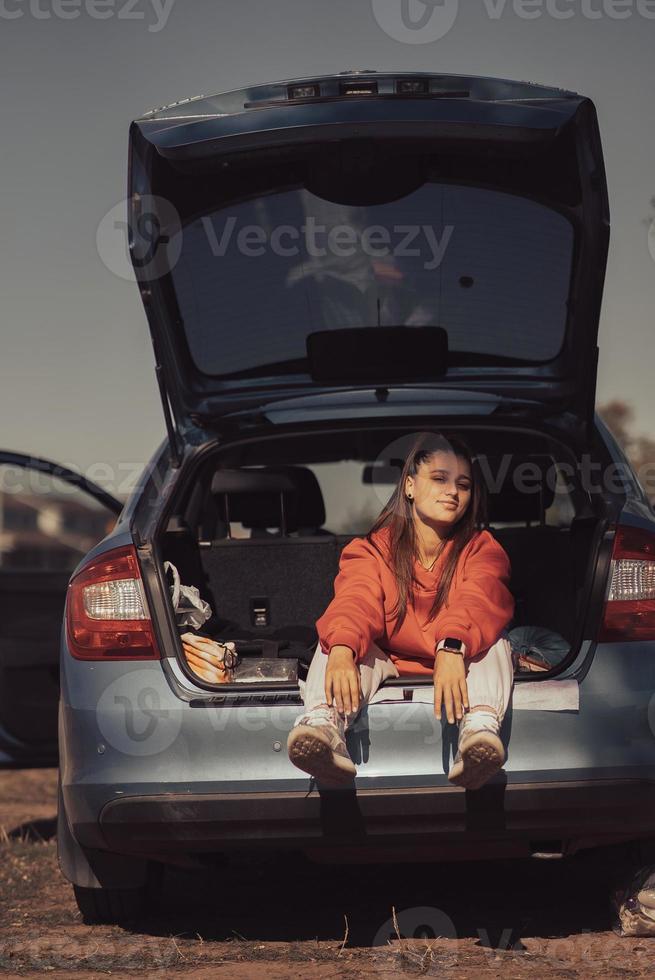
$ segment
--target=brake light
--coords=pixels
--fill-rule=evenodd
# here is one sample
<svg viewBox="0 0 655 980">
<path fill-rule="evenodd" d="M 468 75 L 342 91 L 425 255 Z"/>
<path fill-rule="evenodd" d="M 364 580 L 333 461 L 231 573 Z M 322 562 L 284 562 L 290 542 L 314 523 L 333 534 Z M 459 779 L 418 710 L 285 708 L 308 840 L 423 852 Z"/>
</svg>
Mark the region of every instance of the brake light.
<svg viewBox="0 0 655 980">
<path fill-rule="evenodd" d="M 158 659 L 159 655 L 154 639 L 151 620 L 143 588 L 136 552 L 133 546 L 125 546 L 107 553 L 87 564 L 70 582 L 66 601 L 66 624 L 69 650 L 75 658 L 85 660 L 133 660 Z"/>
<path fill-rule="evenodd" d="M 610 588 L 605 608 L 603 621 L 599 637 L 600 641 L 655 640 L 655 534 L 641 529 L 624 526 L 619 526 L 616 533 L 611 563 L 610 578 Z"/>
</svg>

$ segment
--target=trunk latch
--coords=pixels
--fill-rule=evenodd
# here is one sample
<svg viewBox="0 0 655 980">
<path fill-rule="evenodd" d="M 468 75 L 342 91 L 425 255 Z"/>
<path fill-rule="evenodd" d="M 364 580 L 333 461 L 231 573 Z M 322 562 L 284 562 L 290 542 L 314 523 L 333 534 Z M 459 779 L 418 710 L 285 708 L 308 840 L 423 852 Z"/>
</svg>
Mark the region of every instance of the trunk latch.
<svg viewBox="0 0 655 980">
<path fill-rule="evenodd" d="M 251 624 L 256 627 L 267 627 L 270 623 L 270 601 L 265 597 L 250 598 L 250 612 Z"/>
</svg>

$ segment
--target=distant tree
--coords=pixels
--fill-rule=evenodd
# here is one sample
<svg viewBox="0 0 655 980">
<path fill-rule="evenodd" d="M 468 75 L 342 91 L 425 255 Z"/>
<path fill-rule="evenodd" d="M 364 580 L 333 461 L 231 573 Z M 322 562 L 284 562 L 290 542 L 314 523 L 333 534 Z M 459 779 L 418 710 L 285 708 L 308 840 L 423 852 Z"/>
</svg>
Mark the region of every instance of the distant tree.
<svg viewBox="0 0 655 980">
<path fill-rule="evenodd" d="M 597 409 L 599 414 L 604 421 L 627 456 L 652 504 L 655 506 L 655 440 L 642 434 L 633 433 L 634 417 L 634 411 L 628 403 L 618 399 L 608 402 Z"/>
<path fill-rule="evenodd" d="M 629 444 L 632 440 L 629 431 L 629 427 L 633 424 L 634 418 L 634 411 L 626 402 L 619 400 L 613 400 L 601 406 L 597 409 L 598 413 L 609 428 L 619 444 L 624 451 L 628 449 Z"/>
</svg>

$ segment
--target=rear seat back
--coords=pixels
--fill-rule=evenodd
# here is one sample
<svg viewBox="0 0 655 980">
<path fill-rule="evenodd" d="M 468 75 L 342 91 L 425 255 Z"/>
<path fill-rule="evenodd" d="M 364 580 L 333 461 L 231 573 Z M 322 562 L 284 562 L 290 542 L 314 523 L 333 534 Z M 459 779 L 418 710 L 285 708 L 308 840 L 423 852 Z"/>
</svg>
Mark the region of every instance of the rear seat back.
<svg viewBox="0 0 655 980">
<path fill-rule="evenodd" d="M 316 643 L 315 623 L 334 596 L 333 585 L 338 569 L 340 545 L 334 536 L 322 531 L 325 511 L 320 488 L 312 471 L 302 467 L 268 467 L 263 469 L 217 471 L 212 482 L 212 491 L 217 501 L 218 531 L 227 530 L 228 521 L 239 521 L 254 532 L 250 540 L 219 536 L 200 550 L 200 558 L 216 616 L 216 635 L 226 639 L 276 640 L 280 643 L 280 655 L 305 656 Z M 269 528 L 277 529 L 275 535 L 266 535 Z"/>
<path fill-rule="evenodd" d="M 213 606 L 217 613 L 216 633 L 225 639 L 236 638 L 271 639 L 309 646 L 315 643 L 315 622 L 323 614 L 334 594 L 333 585 L 338 569 L 339 547 L 335 538 L 317 536 L 306 538 L 260 538 L 242 540 L 232 539 L 213 542 L 211 547 L 201 549 L 201 560 L 213 599 Z"/>
<path fill-rule="evenodd" d="M 331 533 L 323 528 L 326 518 L 325 505 L 321 489 L 315 474 L 309 467 L 290 465 L 286 466 L 267 467 L 267 473 L 288 478 L 294 487 L 295 495 L 295 529 L 300 536 L 325 535 Z"/>
<path fill-rule="evenodd" d="M 515 617 L 512 625 L 542 626 L 555 631 L 570 640 L 575 624 L 575 596 L 576 584 L 569 529 L 545 525 L 545 513 L 554 500 L 554 477 L 552 457 L 543 455 L 521 456 L 514 455 L 507 473 L 499 486 L 494 485 L 488 495 L 488 521 L 495 536 L 507 552 L 512 568 L 510 587 L 516 601 Z M 501 473 L 499 460 L 488 458 L 489 472 L 493 477 Z M 493 528 L 493 524 L 522 522 L 523 526 Z M 531 464 L 532 470 L 521 469 L 525 464 Z"/>
</svg>

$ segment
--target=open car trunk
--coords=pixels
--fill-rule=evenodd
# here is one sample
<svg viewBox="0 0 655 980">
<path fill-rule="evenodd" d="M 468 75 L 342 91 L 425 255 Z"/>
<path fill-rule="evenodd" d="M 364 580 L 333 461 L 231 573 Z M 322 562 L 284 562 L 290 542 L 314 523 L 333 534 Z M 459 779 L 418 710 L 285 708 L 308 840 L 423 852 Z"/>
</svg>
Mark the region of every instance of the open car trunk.
<svg viewBox="0 0 655 980">
<path fill-rule="evenodd" d="M 237 443 L 205 454 L 179 488 L 157 542 L 160 562 L 170 561 L 177 567 L 183 584 L 196 586 L 213 611 L 200 632 L 217 640 L 234 641 L 241 660 L 231 682 L 220 689 L 297 690 L 297 677 L 303 678 L 317 645 L 315 623 L 332 600 L 341 550 L 353 536 L 365 534 L 391 494 L 411 433 L 379 426 L 333 429 Z M 479 459 L 488 494 L 488 526 L 509 554 L 512 568 L 511 588 L 516 601 L 515 617 L 508 627 L 513 645 L 528 658 L 521 661 L 521 671 L 532 668 L 531 678 L 548 677 L 573 658 L 584 640 L 593 638 L 593 622 L 588 610 L 606 520 L 601 495 L 584 491 L 575 460 L 563 444 L 535 431 L 467 427 L 456 434 L 463 436 Z M 218 687 L 199 680 L 199 686 L 216 691 Z M 406 684 L 407 675 L 389 683 Z"/>
<path fill-rule="evenodd" d="M 176 493 L 159 531 L 159 558 L 176 564 L 184 584 L 195 585 L 214 611 L 205 631 L 217 639 L 234 641 L 243 654 L 307 665 L 316 647 L 315 622 L 329 605 L 344 543 L 368 530 L 386 502 L 399 472 L 361 492 L 366 467 L 403 458 L 409 446 L 388 451 L 394 440 L 418 428 L 438 429 L 454 420 L 490 465 L 492 501 L 489 522 L 512 560 L 516 615 L 513 626 L 548 629 L 559 655 L 579 648 L 589 627 L 585 615 L 604 515 L 601 494 L 591 498 L 579 485 L 559 494 L 551 477 L 564 461 L 575 470 L 594 438 L 597 337 L 609 233 L 608 201 L 597 117 L 592 101 L 575 93 L 505 80 L 463 76 L 349 72 L 264 85 L 153 110 L 133 122 L 130 132 L 129 207 L 130 252 L 152 336 L 173 468 L 204 445 L 202 463 L 184 463 Z M 542 475 L 528 492 L 515 492 L 513 473 L 524 459 Z M 223 446 L 212 455 L 211 433 L 219 433 Z"/>
</svg>

